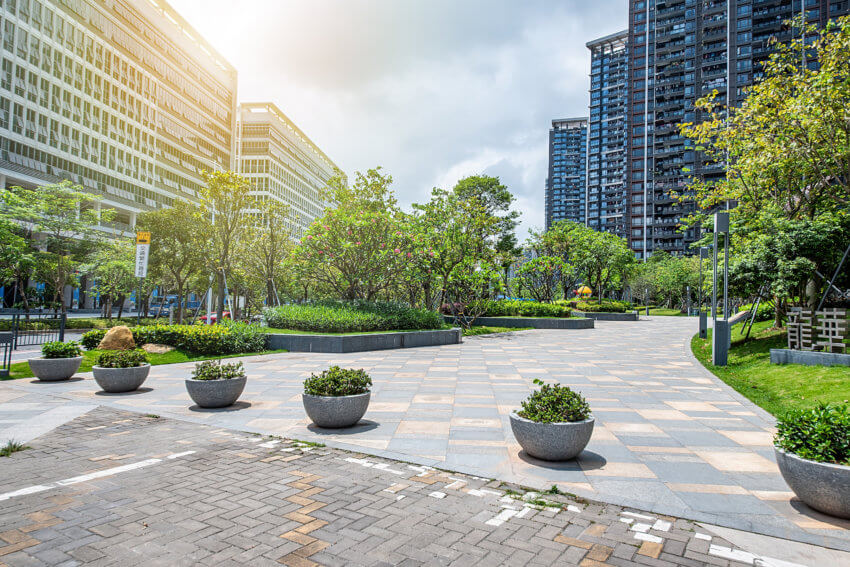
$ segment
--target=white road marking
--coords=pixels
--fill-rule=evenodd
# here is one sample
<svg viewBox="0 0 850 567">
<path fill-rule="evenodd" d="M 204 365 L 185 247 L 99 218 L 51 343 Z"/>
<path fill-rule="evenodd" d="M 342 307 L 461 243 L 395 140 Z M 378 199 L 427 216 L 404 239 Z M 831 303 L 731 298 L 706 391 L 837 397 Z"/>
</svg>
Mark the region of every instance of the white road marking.
<svg viewBox="0 0 850 567">
<path fill-rule="evenodd" d="M 441 499 L 445 498 L 447 496 L 445 493 L 438 491 L 434 491 L 429 494 L 429 496 L 434 498 Z"/>
<path fill-rule="evenodd" d="M 698 539 L 707 541 L 711 541 L 713 539 L 712 536 L 705 534 L 697 532 L 696 534 L 695 532 L 695 538 Z"/>
<path fill-rule="evenodd" d="M 651 534 L 643 533 L 634 533 L 634 539 L 656 543 L 662 543 L 663 539 L 657 536 Z"/>
<path fill-rule="evenodd" d="M 655 517 L 637 513 L 631 512 L 622 512 L 621 515 L 628 516 L 640 519 L 649 520 L 653 520 L 653 522 L 656 518 Z"/>
<path fill-rule="evenodd" d="M 485 524 L 498 527 L 504 523 L 512 517 L 517 515 L 519 512 L 518 510 L 506 508 L 501 511 L 498 515 L 491 519 L 486 521 Z"/>
<path fill-rule="evenodd" d="M 168 460 L 174 459 L 192 454 L 193 454 L 197 451 L 189 450 L 191 451 L 187 451 L 170 455 L 165 458 L 170 459 Z"/>
<path fill-rule="evenodd" d="M 630 526 L 631 530 L 636 532 L 643 533 L 648 532 L 652 526 L 650 524 L 642 523 L 636 523 Z"/>
<path fill-rule="evenodd" d="M 709 554 L 726 559 L 736 561 L 753 565 L 757 556 L 751 553 L 740 550 L 735 550 L 727 547 L 711 544 L 709 550 Z"/>
<path fill-rule="evenodd" d="M 581 511 L 581 509 L 574 505 L 568 505 L 567 508 L 568 511 L 575 513 L 580 513 Z M 622 518 L 621 521 L 623 521 Z"/>
<path fill-rule="evenodd" d="M 651 529 L 666 532 L 670 530 L 672 526 L 672 523 L 667 521 L 662 520 L 658 519 L 653 525 Z"/>
</svg>

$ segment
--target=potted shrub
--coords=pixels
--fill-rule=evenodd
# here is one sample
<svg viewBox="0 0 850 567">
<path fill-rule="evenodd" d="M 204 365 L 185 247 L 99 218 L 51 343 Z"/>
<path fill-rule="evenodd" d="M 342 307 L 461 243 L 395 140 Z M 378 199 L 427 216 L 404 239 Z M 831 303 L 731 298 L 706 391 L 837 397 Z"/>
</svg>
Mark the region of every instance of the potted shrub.
<svg viewBox="0 0 850 567">
<path fill-rule="evenodd" d="M 208 360 L 197 363 L 190 379 L 185 380 L 187 390 L 192 400 L 201 408 L 217 408 L 226 407 L 234 404 L 244 390 L 247 379 L 242 362 L 222 364 L 220 360 Z"/>
<path fill-rule="evenodd" d="M 363 369 L 343 369 L 338 366 L 334 366 L 317 375 L 314 374 L 304 382 L 303 404 L 306 412 L 315 425 L 324 428 L 338 428 L 349 427 L 357 424 L 366 412 L 370 399 L 370 387 L 372 383 L 370 376 Z"/>
<path fill-rule="evenodd" d="M 533 392 L 527 400 L 522 402 L 522 409 L 509 414 L 513 433 L 518 442 L 528 455 L 540 459 L 550 461 L 562 461 L 574 458 L 585 448 L 589 441 L 593 430 L 594 422 L 589 406 L 584 398 L 578 393 L 565 386 L 544 384 L 541 380 L 535 379 L 534 383 L 542 388 Z"/>
<path fill-rule="evenodd" d="M 111 393 L 129 392 L 138 389 L 147 378 L 150 370 L 146 352 L 140 349 L 133 350 L 113 351 L 105 351 L 99 354 L 96 364 L 92 368 L 94 379 L 103 391 Z"/>
<path fill-rule="evenodd" d="M 791 411 L 778 421 L 777 432 L 774 442 L 777 463 L 784 479 L 796 495 L 811 508 L 836 517 L 850 518 L 850 405 L 825 405 L 821 404 L 817 407 Z"/>
<path fill-rule="evenodd" d="M 28 360 L 29 367 L 37 378 L 42 381 L 57 381 L 66 380 L 73 376 L 79 368 L 83 359 L 81 349 L 78 343 L 74 342 L 65 343 L 58 341 L 46 342 L 42 347 L 42 357 Z"/>
</svg>

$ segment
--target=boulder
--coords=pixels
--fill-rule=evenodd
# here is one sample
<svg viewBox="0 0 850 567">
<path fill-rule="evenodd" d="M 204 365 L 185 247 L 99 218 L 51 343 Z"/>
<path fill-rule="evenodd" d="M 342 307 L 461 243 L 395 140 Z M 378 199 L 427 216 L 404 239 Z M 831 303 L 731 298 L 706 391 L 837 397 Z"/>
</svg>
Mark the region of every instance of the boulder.
<svg viewBox="0 0 850 567">
<path fill-rule="evenodd" d="M 109 330 L 99 344 L 98 349 L 107 350 L 129 350 L 135 348 L 135 342 L 133 338 L 131 330 L 126 326 L 115 326 Z"/>
<path fill-rule="evenodd" d="M 148 343 L 149 344 L 144 344 L 141 348 L 150 354 L 165 354 L 176 349 L 172 346 L 168 346 L 168 345 Z"/>
</svg>

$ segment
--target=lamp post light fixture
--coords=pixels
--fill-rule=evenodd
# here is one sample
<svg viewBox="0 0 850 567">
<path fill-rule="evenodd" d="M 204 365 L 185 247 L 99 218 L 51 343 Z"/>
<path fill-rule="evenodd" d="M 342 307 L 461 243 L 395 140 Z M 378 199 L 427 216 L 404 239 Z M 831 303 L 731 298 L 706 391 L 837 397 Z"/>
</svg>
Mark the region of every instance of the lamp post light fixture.
<svg viewBox="0 0 850 567">
<path fill-rule="evenodd" d="M 714 214 L 714 226 L 713 275 L 712 303 L 713 323 L 713 334 L 712 363 L 717 366 L 726 366 L 728 362 L 728 353 L 730 345 L 730 331 L 728 319 L 728 262 L 729 240 L 729 212 L 719 212 Z M 724 270 L 723 277 L 724 281 L 723 294 L 723 319 L 719 320 L 717 316 L 717 300 L 718 236 L 721 232 L 724 236 Z"/>
<path fill-rule="evenodd" d="M 649 306 L 649 289 L 645 287 L 645 316 L 649 316 L 650 307 Z"/>
<path fill-rule="evenodd" d="M 704 288 L 703 270 L 704 260 L 709 258 L 709 247 L 700 247 L 699 251 L 700 265 L 698 299 L 699 323 L 699 336 L 702 340 L 707 338 L 707 314 L 703 309 L 703 286 Z"/>
</svg>

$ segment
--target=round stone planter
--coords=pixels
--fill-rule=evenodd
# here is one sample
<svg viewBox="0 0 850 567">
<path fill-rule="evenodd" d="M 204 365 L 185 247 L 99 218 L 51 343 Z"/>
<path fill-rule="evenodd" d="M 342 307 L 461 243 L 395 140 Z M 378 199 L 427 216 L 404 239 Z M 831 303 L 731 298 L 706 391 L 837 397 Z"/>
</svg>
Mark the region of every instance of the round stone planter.
<svg viewBox="0 0 850 567">
<path fill-rule="evenodd" d="M 510 416 L 511 428 L 517 441 L 527 454 L 538 459 L 549 461 L 562 461 L 575 458 L 586 447 L 591 437 L 595 421 L 592 416 L 586 420 L 578 422 L 539 423 L 523 418 L 512 412 Z"/>
<path fill-rule="evenodd" d="M 148 376 L 150 369 L 150 364 L 147 363 L 136 367 L 120 368 L 106 368 L 93 365 L 92 370 L 94 378 L 103 391 L 110 393 L 117 393 L 128 392 L 136 390 L 143 384 Z"/>
<path fill-rule="evenodd" d="M 41 358 L 29 359 L 28 364 L 34 375 L 41 381 L 60 381 L 69 379 L 76 373 L 82 363 L 83 356 L 70 358 L 51 358 L 53 359 Z"/>
<path fill-rule="evenodd" d="M 234 404 L 242 393 L 246 384 L 247 377 L 218 380 L 204 380 L 186 379 L 185 382 L 187 390 L 192 400 L 201 408 L 217 408 L 226 407 Z"/>
<path fill-rule="evenodd" d="M 316 426 L 324 428 L 340 428 L 349 427 L 357 424 L 366 412 L 370 401 L 370 392 L 347 396 L 321 396 L 302 394 L 302 400 L 306 413 Z"/>
<path fill-rule="evenodd" d="M 804 459 L 792 453 L 787 452 L 774 446 L 776 459 L 781 473 L 786 482 L 795 494 L 805 503 L 812 508 L 829 515 L 842 518 L 850 518 L 850 466 L 846 466 L 828 463 L 822 463 Z"/>
</svg>

